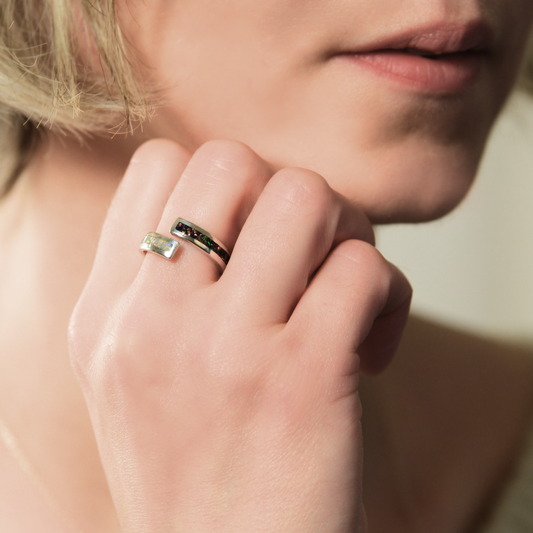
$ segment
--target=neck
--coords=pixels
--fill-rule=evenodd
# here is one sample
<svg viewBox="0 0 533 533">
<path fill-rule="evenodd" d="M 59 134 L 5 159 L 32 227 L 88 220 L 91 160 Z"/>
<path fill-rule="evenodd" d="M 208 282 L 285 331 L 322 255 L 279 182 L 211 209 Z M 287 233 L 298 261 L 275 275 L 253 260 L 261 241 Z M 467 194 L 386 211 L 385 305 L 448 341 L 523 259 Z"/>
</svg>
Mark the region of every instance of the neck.
<svg viewBox="0 0 533 533">
<path fill-rule="evenodd" d="M 69 365 L 66 335 L 69 317 L 90 272 L 101 228 L 110 202 L 136 144 L 122 139 L 86 141 L 85 145 L 73 138 L 62 138 L 50 135 L 42 144 L 14 187 L 0 205 L 0 382 L 0 411 L 25 451 L 64 506 L 86 523 L 93 523 L 98 531 L 106 531 L 104 524 L 112 523 L 112 508 L 84 402 Z M 85 482 L 83 490 L 72 491 L 71 486 L 78 487 Z M 65 461 L 65 448 L 72 452 Z M 91 499 L 98 504 L 87 505 Z"/>
<path fill-rule="evenodd" d="M 121 139 L 112 140 L 94 139 L 82 143 L 76 139 L 50 135 L 41 144 L 29 165 L 20 177 L 14 188 L 0 206 L 0 240 L 4 251 L 11 252 L 10 264 L 24 263 L 25 285 L 31 280 L 39 281 L 40 285 L 39 293 L 49 308 L 51 302 L 61 299 L 69 310 L 77 298 L 90 270 L 95 249 L 101 228 L 108 206 L 135 147 L 134 143 Z"/>
</svg>

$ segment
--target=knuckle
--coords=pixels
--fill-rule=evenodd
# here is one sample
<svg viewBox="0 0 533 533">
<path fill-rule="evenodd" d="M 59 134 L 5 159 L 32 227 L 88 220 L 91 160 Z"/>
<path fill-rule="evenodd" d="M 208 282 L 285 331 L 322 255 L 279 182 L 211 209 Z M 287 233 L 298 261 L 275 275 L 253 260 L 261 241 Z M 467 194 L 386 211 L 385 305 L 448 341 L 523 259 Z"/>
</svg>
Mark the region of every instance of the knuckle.
<svg viewBox="0 0 533 533">
<path fill-rule="evenodd" d="M 83 349 L 82 343 L 79 338 L 77 331 L 77 327 L 75 322 L 71 320 L 68 330 L 68 341 L 70 360 L 71 366 L 78 380 L 82 380 L 86 374 L 86 370 L 88 367 L 89 360 L 87 350 Z"/>
<path fill-rule="evenodd" d="M 324 178 L 317 173 L 303 169 L 297 168 L 286 168 L 276 173 L 269 184 L 274 191 L 276 195 L 284 201 L 285 206 L 307 210 L 326 212 L 334 205 L 334 195 L 332 190 Z"/>
<path fill-rule="evenodd" d="M 100 337 L 99 342 L 90 358 L 90 365 L 85 367 L 83 378 L 86 385 L 92 392 L 93 396 L 108 400 L 112 396 L 123 394 L 143 397 L 150 391 L 159 390 L 166 386 L 173 376 L 169 368 L 164 365 L 165 352 L 155 351 L 150 337 L 145 330 L 136 325 L 128 323 L 122 323 L 110 328 Z"/>
<path fill-rule="evenodd" d="M 139 146 L 132 157 L 131 163 L 148 162 L 153 161 L 157 163 L 164 161 L 180 161 L 190 158 L 191 154 L 183 147 L 172 140 L 158 138 L 160 139 L 152 139 Z"/>
<path fill-rule="evenodd" d="M 398 268 L 386 260 L 380 252 L 371 245 L 363 241 L 351 240 L 342 243 L 331 253 L 349 260 L 355 264 L 355 268 L 349 268 L 351 279 L 357 280 L 356 284 L 361 294 L 375 302 L 376 310 L 381 314 L 396 310 L 401 307 L 409 308 L 412 295 L 412 288 L 407 279 Z"/>
<path fill-rule="evenodd" d="M 357 240 L 348 240 L 338 245 L 332 253 L 333 255 L 342 257 L 354 263 L 355 268 L 350 268 L 350 276 L 357 280 L 357 285 L 366 294 L 376 301 L 384 303 L 388 294 L 393 274 L 390 264 L 375 247 L 363 241 Z"/>
<path fill-rule="evenodd" d="M 106 312 L 102 320 L 97 323 L 89 309 L 75 310 L 70 321 L 68 335 L 71 365 L 78 380 L 83 384 L 85 389 L 91 390 L 98 395 L 104 391 L 126 388 L 134 382 L 150 383 L 158 369 L 157 364 L 157 355 L 153 353 L 153 332 L 156 328 L 148 313 L 144 312 L 145 305 L 140 305 L 135 297 L 126 301 L 122 300 Z"/>
<path fill-rule="evenodd" d="M 244 184 L 260 181 L 262 177 L 266 179 L 270 176 L 267 165 L 253 150 L 243 143 L 231 140 L 211 140 L 202 145 L 192 157 L 190 167 L 193 173 L 199 172 L 206 177 L 222 182 L 227 186 L 228 181 Z"/>
<path fill-rule="evenodd" d="M 95 330 L 94 319 L 91 321 L 91 309 L 84 306 L 81 300 L 76 307 L 69 321 L 67 337 L 70 361 L 74 374 L 80 382 L 86 381 L 89 371 L 92 358 L 92 354 L 95 343 L 95 339 L 92 334 Z"/>
<path fill-rule="evenodd" d="M 238 141 L 223 139 L 219 140 L 209 140 L 199 147 L 195 153 L 196 155 L 213 160 L 222 159 L 230 159 L 243 160 L 256 154 L 246 145 Z"/>
<path fill-rule="evenodd" d="M 364 241 L 358 240 L 346 240 L 338 245 L 332 253 L 335 255 L 344 257 L 357 264 L 359 272 L 366 271 L 373 276 L 380 277 L 389 272 L 390 268 L 389 264 L 378 250 L 372 245 Z"/>
</svg>

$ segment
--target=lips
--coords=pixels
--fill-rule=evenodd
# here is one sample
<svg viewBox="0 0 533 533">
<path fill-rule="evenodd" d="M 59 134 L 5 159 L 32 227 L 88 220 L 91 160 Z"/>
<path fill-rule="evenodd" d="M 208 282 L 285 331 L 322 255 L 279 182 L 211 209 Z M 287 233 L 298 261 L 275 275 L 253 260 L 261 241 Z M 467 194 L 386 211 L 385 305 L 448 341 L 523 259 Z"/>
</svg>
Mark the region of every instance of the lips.
<svg viewBox="0 0 533 533">
<path fill-rule="evenodd" d="M 482 52 L 471 52 L 467 51 L 440 55 L 437 60 L 429 56 L 417 55 L 399 50 L 381 50 L 373 52 L 358 54 L 347 54 L 346 59 L 372 70 L 378 74 L 390 77 L 397 81 L 429 92 L 442 93 L 457 93 L 465 91 L 473 85 L 478 78 L 485 58 Z"/>
<path fill-rule="evenodd" d="M 491 28 L 482 21 L 475 21 L 468 24 L 435 24 L 428 26 L 415 28 L 362 46 L 357 50 L 337 53 L 336 57 L 353 65 L 370 70 L 379 75 L 387 77 L 403 85 L 407 85 L 420 90 L 436 93 L 457 93 L 465 91 L 476 82 L 493 45 L 494 37 Z"/>
</svg>

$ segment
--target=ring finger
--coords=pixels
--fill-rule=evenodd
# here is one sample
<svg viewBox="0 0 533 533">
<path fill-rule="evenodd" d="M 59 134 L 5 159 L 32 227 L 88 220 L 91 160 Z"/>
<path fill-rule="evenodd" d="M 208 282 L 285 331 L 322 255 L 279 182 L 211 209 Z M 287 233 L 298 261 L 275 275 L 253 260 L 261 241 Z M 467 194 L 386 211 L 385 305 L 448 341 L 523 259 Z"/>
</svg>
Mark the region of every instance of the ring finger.
<svg viewBox="0 0 533 533">
<path fill-rule="evenodd" d="M 177 218 L 182 218 L 212 234 L 217 241 L 231 251 L 243 224 L 273 172 L 265 162 L 250 149 L 241 143 L 230 141 L 211 141 L 199 148 L 190 161 L 169 198 L 156 231 L 167 236 Z M 171 263 L 162 262 L 160 257 L 147 256 L 141 269 L 140 275 L 153 277 L 153 268 L 165 268 L 170 270 L 165 279 L 181 280 L 178 285 L 181 291 L 195 287 L 210 284 L 219 278 L 222 269 L 213 259 L 193 244 L 179 237 L 173 237 L 181 244 L 175 258 Z M 183 277 L 179 274 L 183 271 L 187 284 L 182 283 Z"/>
</svg>

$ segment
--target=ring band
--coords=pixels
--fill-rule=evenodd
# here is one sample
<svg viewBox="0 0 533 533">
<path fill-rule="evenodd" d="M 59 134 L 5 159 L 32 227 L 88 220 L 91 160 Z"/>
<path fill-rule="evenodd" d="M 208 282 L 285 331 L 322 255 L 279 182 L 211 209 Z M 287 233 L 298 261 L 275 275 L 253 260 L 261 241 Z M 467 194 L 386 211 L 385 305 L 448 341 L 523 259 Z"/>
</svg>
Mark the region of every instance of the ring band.
<svg viewBox="0 0 533 533">
<path fill-rule="evenodd" d="M 145 252 L 151 252 L 162 256 L 168 259 L 172 259 L 179 245 L 179 243 L 175 240 L 155 232 L 150 232 L 145 235 L 139 249 Z"/>
<path fill-rule="evenodd" d="M 184 239 L 194 244 L 208 254 L 224 269 L 230 259 L 230 255 L 225 247 L 221 243 L 217 242 L 211 234 L 192 223 L 179 217 L 174 223 L 170 231 L 174 235 Z"/>
</svg>

